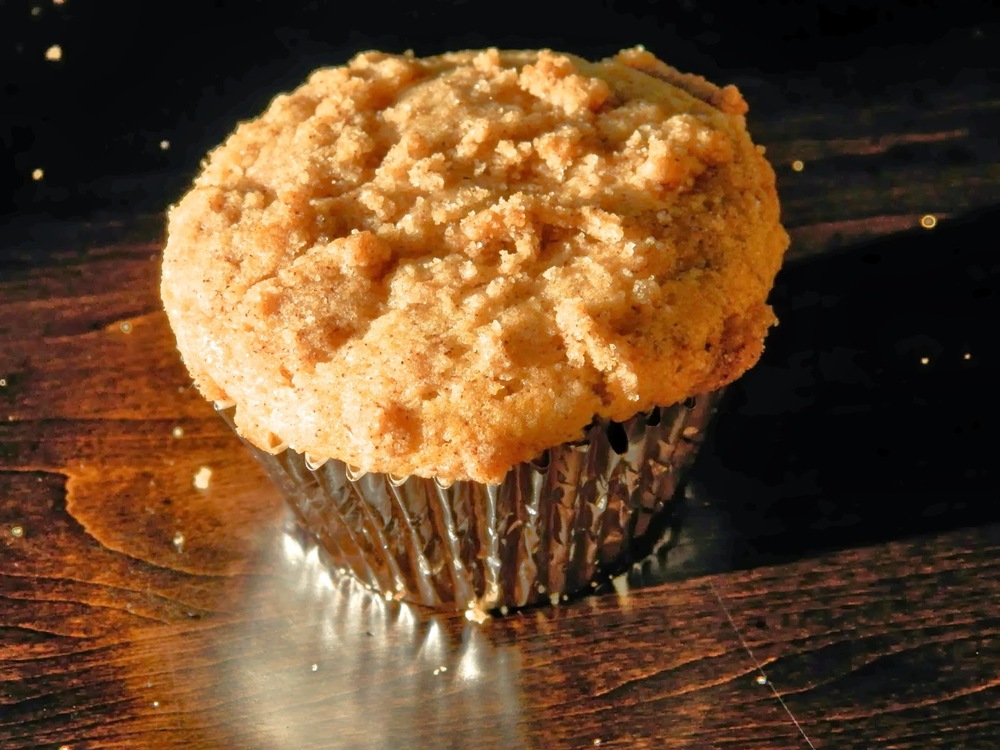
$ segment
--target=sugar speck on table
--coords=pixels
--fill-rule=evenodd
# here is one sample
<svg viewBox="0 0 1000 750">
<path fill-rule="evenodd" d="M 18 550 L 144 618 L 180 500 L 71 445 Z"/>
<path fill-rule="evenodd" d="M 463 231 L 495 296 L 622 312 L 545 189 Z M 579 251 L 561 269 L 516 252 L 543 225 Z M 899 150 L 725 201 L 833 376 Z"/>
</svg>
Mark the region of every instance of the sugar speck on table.
<svg viewBox="0 0 1000 750">
<path fill-rule="evenodd" d="M 204 490 L 208 488 L 210 484 L 212 474 L 212 470 L 206 466 L 202 466 L 194 476 L 193 481 L 195 487 L 200 490 Z"/>
</svg>

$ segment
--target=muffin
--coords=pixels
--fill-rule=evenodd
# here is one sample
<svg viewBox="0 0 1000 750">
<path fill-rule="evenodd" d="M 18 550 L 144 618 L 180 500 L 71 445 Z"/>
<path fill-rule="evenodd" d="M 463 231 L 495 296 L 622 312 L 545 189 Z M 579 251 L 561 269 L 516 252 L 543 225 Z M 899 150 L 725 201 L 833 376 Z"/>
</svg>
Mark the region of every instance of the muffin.
<svg viewBox="0 0 1000 750">
<path fill-rule="evenodd" d="M 629 561 L 629 552 L 675 490 L 712 408 L 713 395 L 756 362 L 774 318 L 766 300 L 788 241 L 780 222 L 773 171 L 745 128 L 746 105 L 738 91 L 678 72 L 639 47 L 596 63 L 550 51 L 462 51 L 425 58 L 368 51 L 343 66 L 317 70 L 295 92 L 277 97 L 259 118 L 244 123 L 206 159 L 192 189 L 170 211 L 160 291 L 180 352 L 199 390 L 219 406 L 335 560 L 378 591 L 426 604 L 481 609 L 522 605 L 575 592 Z"/>
</svg>

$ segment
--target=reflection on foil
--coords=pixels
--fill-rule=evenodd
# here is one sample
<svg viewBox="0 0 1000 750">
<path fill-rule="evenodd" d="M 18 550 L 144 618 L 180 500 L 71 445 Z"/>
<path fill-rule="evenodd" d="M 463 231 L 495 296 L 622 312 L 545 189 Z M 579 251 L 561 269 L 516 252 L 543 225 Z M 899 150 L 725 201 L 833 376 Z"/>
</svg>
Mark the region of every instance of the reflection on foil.
<svg viewBox="0 0 1000 750">
<path fill-rule="evenodd" d="M 615 593 L 624 601 L 631 590 L 660 585 L 668 582 L 724 572 L 731 569 L 733 545 L 735 541 L 729 504 L 711 497 L 700 483 L 695 480 L 688 483 L 664 515 L 654 537 L 638 559 L 626 571 L 599 586 L 596 593 Z"/>
<path fill-rule="evenodd" d="M 263 579 L 265 586 L 274 587 L 257 600 L 274 602 L 275 611 L 246 618 L 247 636 L 254 646 L 226 659 L 240 688 L 255 707 L 245 729 L 257 747 L 265 737 L 269 748 L 461 747 L 470 732 L 499 746 L 524 747 L 531 745 L 523 727 L 520 702 L 520 661 L 514 647 L 493 645 L 484 629 L 453 616 L 447 619 L 364 588 L 355 578 L 337 569 L 322 550 L 291 523 L 280 539 L 276 574 Z M 284 620 L 282 638 L 273 639 L 274 623 L 269 614 Z M 254 630 L 257 621 L 273 642 L 256 642 Z M 417 727 L 426 728 L 427 736 L 420 736 Z"/>
</svg>

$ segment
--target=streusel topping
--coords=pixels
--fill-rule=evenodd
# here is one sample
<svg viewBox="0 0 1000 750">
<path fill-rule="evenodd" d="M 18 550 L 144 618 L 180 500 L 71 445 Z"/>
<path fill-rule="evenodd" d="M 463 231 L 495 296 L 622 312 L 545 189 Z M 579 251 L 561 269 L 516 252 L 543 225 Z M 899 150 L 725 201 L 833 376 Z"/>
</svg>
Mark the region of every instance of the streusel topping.
<svg viewBox="0 0 1000 750">
<path fill-rule="evenodd" d="M 788 240 L 780 221 L 773 171 L 747 133 L 740 93 L 676 71 L 639 48 L 598 63 L 548 51 L 488 50 L 421 58 L 370 52 L 341 67 L 318 70 L 297 91 L 277 97 L 260 118 L 242 124 L 207 160 L 193 188 L 171 211 L 161 293 L 184 360 L 205 397 L 236 402 L 239 431 L 257 446 L 338 458 L 362 470 L 491 482 L 550 446 L 579 438 L 595 414 L 617 419 L 718 388 L 755 363 L 773 316 L 765 301 Z"/>
</svg>

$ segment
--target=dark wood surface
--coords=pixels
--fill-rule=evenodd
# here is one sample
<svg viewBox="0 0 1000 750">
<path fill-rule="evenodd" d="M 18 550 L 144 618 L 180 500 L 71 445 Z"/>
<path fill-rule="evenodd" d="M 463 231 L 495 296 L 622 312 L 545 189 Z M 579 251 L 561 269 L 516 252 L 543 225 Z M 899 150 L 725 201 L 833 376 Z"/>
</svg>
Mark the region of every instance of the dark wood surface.
<svg viewBox="0 0 1000 750">
<path fill-rule="evenodd" d="M 775 164 L 793 246 L 774 295 L 782 321 L 760 365 L 730 393 L 662 549 L 613 587 L 563 606 L 530 610 L 482 624 L 373 597 L 327 568 L 246 451 L 195 391 L 179 361 L 157 295 L 163 214 L 57 220 L 46 214 L 11 218 L 0 233 L 0 748 L 586 748 L 996 748 L 1000 734 L 1000 511 L 995 500 L 998 363 L 993 326 L 1000 308 L 995 236 L 1000 227 L 1000 95 L 991 72 L 928 58 L 948 74 L 898 76 L 896 85 L 848 92 L 818 84 L 816 72 L 737 78 L 753 108 L 752 128 Z M 193 483 L 202 466 L 212 471 L 206 490 Z"/>
</svg>

